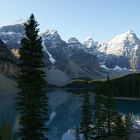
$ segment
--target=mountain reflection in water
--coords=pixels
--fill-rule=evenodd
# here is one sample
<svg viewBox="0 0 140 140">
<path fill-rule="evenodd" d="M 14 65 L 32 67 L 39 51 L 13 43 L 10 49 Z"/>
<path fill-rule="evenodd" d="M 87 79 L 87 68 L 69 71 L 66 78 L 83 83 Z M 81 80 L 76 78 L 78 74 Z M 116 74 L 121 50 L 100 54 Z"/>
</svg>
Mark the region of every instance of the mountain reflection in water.
<svg viewBox="0 0 140 140">
<path fill-rule="evenodd" d="M 67 91 L 63 89 L 58 89 L 60 90 L 46 91 L 49 97 L 49 116 L 50 114 L 49 128 L 50 130 L 48 134 L 50 140 L 72 140 L 74 137 L 72 131 L 74 129 L 78 126 L 80 125 L 80 120 L 82 97 L 78 90 L 76 95 L 76 93 L 67 92 Z M 0 95 L 0 125 L 1 125 L 3 121 L 7 120 L 10 121 L 14 128 L 15 130 L 17 127 L 18 116 L 16 110 L 15 98 L 15 94 L 11 94 L 9 95 Z M 139 121 L 140 115 L 140 101 L 136 100 L 117 100 L 117 106 L 120 113 L 125 114 L 132 114 L 133 116 L 134 121 L 140 122 Z M 92 95 L 91 99 L 94 103 L 94 98 Z"/>
</svg>

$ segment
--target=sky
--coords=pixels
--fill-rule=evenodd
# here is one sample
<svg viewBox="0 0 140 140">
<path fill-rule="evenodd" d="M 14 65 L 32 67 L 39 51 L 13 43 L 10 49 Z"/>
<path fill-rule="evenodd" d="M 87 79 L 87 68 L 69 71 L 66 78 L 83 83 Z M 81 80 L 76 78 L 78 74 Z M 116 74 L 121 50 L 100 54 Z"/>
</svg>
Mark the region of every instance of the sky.
<svg viewBox="0 0 140 140">
<path fill-rule="evenodd" d="M 18 20 L 22 19 L 26 21 L 32 13 L 35 15 L 36 19 L 40 25 L 40 32 L 44 31 L 47 29 L 53 29 L 58 31 L 62 39 L 66 41 L 71 37 L 75 37 L 82 42 L 89 36 L 93 37 L 94 41 L 99 41 L 108 40 L 117 35 L 125 32 L 129 30 L 134 31 L 140 38 L 140 0 L 0 0 L 0 26 L 11 24 Z"/>
</svg>

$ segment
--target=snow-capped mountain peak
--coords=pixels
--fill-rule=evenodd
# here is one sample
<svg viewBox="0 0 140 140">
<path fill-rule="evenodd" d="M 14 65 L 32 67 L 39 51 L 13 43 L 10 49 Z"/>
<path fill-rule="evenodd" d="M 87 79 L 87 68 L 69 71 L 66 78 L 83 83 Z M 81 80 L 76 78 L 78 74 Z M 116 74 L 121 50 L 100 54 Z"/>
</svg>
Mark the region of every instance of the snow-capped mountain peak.
<svg viewBox="0 0 140 140">
<path fill-rule="evenodd" d="M 41 34 L 43 35 L 47 35 L 45 36 L 51 35 L 58 34 L 57 30 L 53 30 L 47 29 L 46 31 Z"/>
<path fill-rule="evenodd" d="M 56 30 L 51 30 L 47 29 L 46 31 L 40 34 L 42 37 L 48 40 L 56 41 L 57 40 L 61 40 L 60 36 Z"/>
<path fill-rule="evenodd" d="M 10 48 L 19 48 L 20 46 L 20 42 L 22 38 L 25 34 L 25 30 L 23 24 L 12 24 L 14 25 L 9 25 L 1 27 L 0 30 L 0 39 Z"/>
<path fill-rule="evenodd" d="M 93 38 L 90 36 L 89 35 L 85 41 L 89 41 L 89 40 L 93 41 Z"/>
<path fill-rule="evenodd" d="M 68 38 L 68 43 L 79 43 L 79 40 L 77 38 L 73 37 L 69 39 Z"/>
<path fill-rule="evenodd" d="M 83 46 L 82 45 L 77 38 L 73 37 L 69 39 L 68 40 L 68 47 L 73 48 L 82 48 Z"/>
<path fill-rule="evenodd" d="M 112 39 L 108 41 L 100 42 L 98 44 L 99 51 L 107 54 L 111 54 L 119 56 L 123 56 L 125 53 L 126 57 L 136 45 L 140 43 L 140 41 L 134 33 L 133 31 L 128 31 L 120 35 L 118 35 Z"/>
<path fill-rule="evenodd" d="M 124 33 L 126 34 L 134 34 L 134 31 L 133 30 L 129 30 Z"/>
<path fill-rule="evenodd" d="M 88 48 L 92 48 L 94 46 L 94 42 L 92 37 L 90 35 L 85 41 L 84 46 Z"/>
<path fill-rule="evenodd" d="M 20 20 L 15 20 L 12 25 L 18 25 L 16 24 L 25 25 L 23 24 L 27 21 L 23 19 L 18 19 Z"/>
<path fill-rule="evenodd" d="M 46 51 L 52 63 L 53 64 L 56 59 L 55 55 L 54 54 L 57 49 L 62 51 L 64 48 L 64 53 L 66 53 L 69 57 L 73 56 L 73 53 L 86 53 L 87 56 L 92 55 L 97 56 L 99 61 L 105 65 L 109 68 L 113 68 L 116 66 L 120 66 L 118 67 L 123 68 L 125 67 L 129 69 L 140 69 L 140 41 L 139 39 L 133 31 L 128 31 L 111 39 L 111 40 L 99 42 L 95 42 L 91 36 L 89 36 L 83 44 L 77 39 L 74 37 L 71 38 L 66 42 L 61 39 L 59 33 L 55 30 L 45 30 L 47 31 L 41 33 L 40 35 L 47 50 Z M 16 24 L 0 27 L 0 38 L 10 49 L 17 48 L 17 50 L 20 46 L 20 42 L 25 33 L 24 27 L 22 23 L 25 21 L 21 20 L 16 22 Z M 55 59 L 52 58 L 54 57 Z"/>
<path fill-rule="evenodd" d="M 128 31 L 120 35 L 118 35 L 112 39 L 108 41 L 100 42 L 98 44 L 98 57 L 101 61 L 106 63 L 108 67 L 114 67 L 114 65 L 115 63 L 122 68 L 123 67 L 125 67 L 129 69 L 140 69 L 140 62 L 139 64 L 140 58 L 140 41 L 139 39 L 133 31 Z"/>
<path fill-rule="evenodd" d="M 120 35 L 118 35 L 111 40 L 109 41 L 112 42 L 117 42 L 128 41 L 132 41 L 136 38 L 137 38 L 134 32 L 132 31 L 128 31 Z"/>
<path fill-rule="evenodd" d="M 14 25 L 10 25 L 4 26 L 0 28 L 0 32 L 4 32 L 6 33 L 9 32 L 7 33 L 11 32 L 19 34 L 23 34 L 22 35 L 25 33 L 24 26 L 21 24 L 12 24 Z"/>
</svg>

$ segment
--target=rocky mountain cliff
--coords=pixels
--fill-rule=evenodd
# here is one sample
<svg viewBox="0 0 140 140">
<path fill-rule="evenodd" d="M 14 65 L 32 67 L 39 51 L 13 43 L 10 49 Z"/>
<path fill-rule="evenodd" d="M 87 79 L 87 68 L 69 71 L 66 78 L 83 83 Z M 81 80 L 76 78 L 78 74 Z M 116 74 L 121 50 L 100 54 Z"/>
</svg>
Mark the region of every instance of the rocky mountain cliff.
<svg viewBox="0 0 140 140">
<path fill-rule="evenodd" d="M 140 68 L 140 41 L 139 39 L 134 32 L 130 31 L 127 32 L 117 36 L 112 39 L 108 41 L 100 42 L 95 42 L 95 44 L 91 38 L 89 38 L 89 40 L 85 42 L 85 47 L 90 50 L 88 51 L 93 54 L 96 54 L 99 60 L 101 65 L 104 65 L 109 68 L 115 68 L 116 66 L 122 68 L 130 69 L 135 70 L 139 70 Z"/>
<path fill-rule="evenodd" d="M 19 24 L 15 24 L 1 27 L 0 30 L 0 38 L 11 51 L 17 58 L 19 57 L 18 50 L 18 49 L 20 46 L 20 42 L 25 33 L 23 23 Z"/>
<path fill-rule="evenodd" d="M 43 44 L 45 56 L 49 58 L 47 59 L 45 59 L 46 65 L 50 67 L 47 70 L 47 76 L 48 80 L 51 84 L 55 83 L 63 85 L 64 84 L 70 80 L 74 78 L 82 78 L 95 79 L 101 77 L 102 77 L 103 73 L 99 72 L 101 71 L 98 60 L 96 56 L 88 53 L 84 51 L 81 47 L 82 47 L 82 45 L 77 39 L 73 38 L 69 39 L 68 43 L 62 40 L 57 32 L 58 31 L 46 31 L 46 32 L 41 34 L 41 35 L 43 39 Z M 49 59 L 49 63 L 48 61 Z"/>
<path fill-rule="evenodd" d="M 0 73 L 1 73 L 11 78 L 15 78 L 17 75 L 18 68 L 17 67 L 17 60 L 11 52 L 6 46 L 2 40 L 0 40 Z"/>
<path fill-rule="evenodd" d="M 42 37 L 43 42 L 42 42 L 44 54 L 44 60 L 46 64 L 47 79 L 49 83 L 59 85 L 63 85 L 72 79 L 80 78 L 89 79 L 101 79 L 106 77 L 106 72 L 110 72 L 111 76 L 118 76 L 129 73 L 133 72 L 135 70 L 140 70 L 140 41 L 136 35 L 131 31 L 125 33 L 121 35 L 119 35 L 108 41 L 100 42 L 95 42 L 92 37 L 88 37 L 84 43 L 82 43 L 74 37 L 70 38 L 67 42 L 62 40 L 60 36 L 56 30 L 47 30 L 39 35 Z M 0 38 L 8 47 L 15 56 L 19 58 L 18 50 L 20 46 L 20 41 L 24 34 L 24 29 L 23 24 L 17 24 L 5 26 L 0 28 Z"/>
</svg>

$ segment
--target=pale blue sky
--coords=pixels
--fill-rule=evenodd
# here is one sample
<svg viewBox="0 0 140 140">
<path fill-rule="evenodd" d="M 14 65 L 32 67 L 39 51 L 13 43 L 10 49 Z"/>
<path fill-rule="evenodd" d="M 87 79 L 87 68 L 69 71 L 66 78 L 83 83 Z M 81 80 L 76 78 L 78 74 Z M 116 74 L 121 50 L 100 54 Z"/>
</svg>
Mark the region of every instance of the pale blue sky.
<svg viewBox="0 0 140 140">
<path fill-rule="evenodd" d="M 140 0 L 0 0 L 0 26 L 10 24 L 19 19 L 25 19 L 25 20 L 29 17 L 31 13 L 34 13 L 37 20 L 40 25 L 41 31 L 48 29 L 57 29 L 63 39 L 66 40 L 69 38 L 74 36 L 83 42 L 88 36 L 93 36 L 94 40 L 105 40 L 110 39 L 116 35 L 124 32 L 128 30 L 133 30 L 140 38 Z"/>
</svg>

